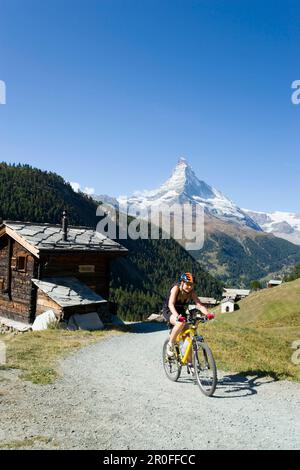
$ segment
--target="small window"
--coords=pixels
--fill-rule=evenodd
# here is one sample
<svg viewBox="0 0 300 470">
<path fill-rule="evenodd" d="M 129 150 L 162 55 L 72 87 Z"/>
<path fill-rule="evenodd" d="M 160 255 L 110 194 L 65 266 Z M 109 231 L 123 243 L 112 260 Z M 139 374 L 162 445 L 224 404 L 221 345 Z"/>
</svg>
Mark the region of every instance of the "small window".
<svg viewBox="0 0 300 470">
<path fill-rule="evenodd" d="M 16 261 L 16 267 L 17 271 L 25 272 L 26 270 L 26 256 L 18 256 Z"/>
</svg>

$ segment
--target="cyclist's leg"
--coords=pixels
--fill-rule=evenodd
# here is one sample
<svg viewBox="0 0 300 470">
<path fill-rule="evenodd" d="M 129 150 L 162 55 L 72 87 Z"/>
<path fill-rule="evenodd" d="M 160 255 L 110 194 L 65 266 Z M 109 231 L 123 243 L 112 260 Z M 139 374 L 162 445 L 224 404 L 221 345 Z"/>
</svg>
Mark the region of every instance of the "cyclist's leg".
<svg viewBox="0 0 300 470">
<path fill-rule="evenodd" d="M 185 327 L 185 323 L 183 322 L 178 322 L 177 319 L 177 315 L 172 314 L 170 317 L 169 321 L 173 326 L 173 328 L 170 335 L 169 343 L 173 345 L 176 341 L 177 336 Z"/>
</svg>

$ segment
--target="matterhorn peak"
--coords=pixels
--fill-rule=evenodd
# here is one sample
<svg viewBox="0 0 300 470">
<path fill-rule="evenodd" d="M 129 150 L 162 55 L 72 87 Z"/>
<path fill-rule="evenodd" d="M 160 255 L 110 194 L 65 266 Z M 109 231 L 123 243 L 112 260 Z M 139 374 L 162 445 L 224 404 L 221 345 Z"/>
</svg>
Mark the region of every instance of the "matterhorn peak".
<svg viewBox="0 0 300 470">
<path fill-rule="evenodd" d="M 176 167 L 174 169 L 173 174 L 176 171 L 185 171 L 187 169 L 192 170 L 192 168 L 185 157 L 184 158 L 183 156 L 179 158 Z"/>
<path fill-rule="evenodd" d="M 150 208 L 157 207 L 159 208 L 164 205 L 172 206 L 174 204 L 197 204 L 203 207 L 206 212 L 218 218 L 236 222 L 260 230 L 260 227 L 246 214 L 227 197 L 204 181 L 199 179 L 185 157 L 181 156 L 179 159 L 170 177 L 157 189 L 135 193 L 127 200 L 131 207 L 140 211 Z M 121 197 L 119 201 L 121 205 Z"/>
<path fill-rule="evenodd" d="M 191 171 L 191 167 L 188 164 L 186 159 L 184 157 L 180 157 L 175 167 L 172 172 L 171 177 L 170 175 L 169 179 L 164 183 L 171 186 L 175 185 L 176 186 L 184 184 L 187 176 L 187 170 L 190 169 Z"/>
<path fill-rule="evenodd" d="M 175 192 L 179 195 L 181 201 L 188 199 L 189 200 L 195 196 L 206 198 L 214 197 L 214 192 L 212 188 L 204 182 L 199 180 L 196 175 L 192 168 L 184 157 L 180 157 L 177 164 L 172 173 L 170 178 L 164 183 L 160 190 L 171 190 Z"/>
<path fill-rule="evenodd" d="M 184 186 L 188 180 L 193 180 L 197 179 L 197 178 L 192 168 L 185 157 L 180 157 L 170 177 L 166 182 L 165 185 L 172 186 L 181 187 L 182 191 Z"/>
<path fill-rule="evenodd" d="M 178 161 L 177 166 L 180 165 L 184 165 L 188 166 L 187 160 L 184 156 L 180 156 L 182 157 L 179 157 Z"/>
</svg>

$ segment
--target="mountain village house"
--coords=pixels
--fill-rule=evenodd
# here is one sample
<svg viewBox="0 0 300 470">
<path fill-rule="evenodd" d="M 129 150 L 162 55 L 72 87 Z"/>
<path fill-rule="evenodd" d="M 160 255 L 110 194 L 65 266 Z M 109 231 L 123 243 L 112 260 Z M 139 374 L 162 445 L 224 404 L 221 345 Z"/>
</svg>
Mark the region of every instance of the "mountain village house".
<svg viewBox="0 0 300 470">
<path fill-rule="evenodd" d="M 0 316 L 24 323 L 32 323 L 37 316 L 50 309 L 54 312 L 57 317 L 68 319 L 71 315 L 97 312 L 104 323 L 110 320 L 109 306 L 109 287 L 110 265 L 111 261 L 118 257 L 126 255 L 128 251 L 118 243 L 89 228 L 72 226 L 68 228 L 67 219 L 64 214 L 62 226 L 56 225 L 6 221 L 0 225 Z"/>
<path fill-rule="evenodd" d="M 250 294 L 250 290 L 244 289 L 236 289 L 224 288 L 223 291 L 223 299 L 221 302 L 221 313 L 234 312 L 237 307 L 236 301 L 237 302 L 246 297 Z"/>
<path fill-rule="evenodd" d="M 269 280 L 267 283 L 267 288 L 272 288 L 278 286 L 282 284 L 282 280 Z"/>
<path fill-rule="evenodd" d="M 223 292 L 222 296 L 226 298 L 231 298 L 236 301 L 238 301 L 246 297 L 250 294 L 250 290 L 246 289 L 237 289 L 227 288 L 223 288 Z"/>
<path fill-rule="evenodd" d="M 235 300 L 231 298 L 226 298 L 222 300 L 221 305 L 221 313 L 235 312 Z"/>
<path fill-rule="evenodd" d="M 215 298 L 203 297 L 199 297 L 200 302 L 207 308 L 212 308 L 217 306 L 218 302 Z"/>
</svg>

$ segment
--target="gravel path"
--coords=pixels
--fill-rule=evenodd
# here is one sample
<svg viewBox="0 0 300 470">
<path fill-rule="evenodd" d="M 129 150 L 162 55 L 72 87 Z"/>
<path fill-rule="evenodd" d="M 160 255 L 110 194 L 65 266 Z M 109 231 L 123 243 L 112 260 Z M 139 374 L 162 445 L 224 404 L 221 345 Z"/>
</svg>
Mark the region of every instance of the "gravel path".
<svg viewBox="0 0 300 470">
<path fill-rule="evenodd" d="M 29 448 L 94 449 L 143 449 L 147 450 L 162 449 L 277 449 L 281 448 L 295 449 L 300 447 L 300 385 L 285 381 L 276 383 L 270 379 L 244 378 L 234 374 L 219 374 L 219 382 L 214 398 L 206 398 L 185 371 L 179 382 L 174 383 L 168 380 L 162 367 L 161 358 L 162 343 L 168 334 L 157 324 L 140 324 L 135 327 L 135 332 L 107 338 L 74 354 L 59 364 L 64 376 L 53 385 L 39 386 L 19 380 L 16 371 L 0 371 L 0 398 L 1 406 L 0 443 L 33 438 L 37 441 Z M 49 438 L 49 442 L 44 442 L 44 438 Z"/>
</svg>

